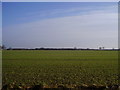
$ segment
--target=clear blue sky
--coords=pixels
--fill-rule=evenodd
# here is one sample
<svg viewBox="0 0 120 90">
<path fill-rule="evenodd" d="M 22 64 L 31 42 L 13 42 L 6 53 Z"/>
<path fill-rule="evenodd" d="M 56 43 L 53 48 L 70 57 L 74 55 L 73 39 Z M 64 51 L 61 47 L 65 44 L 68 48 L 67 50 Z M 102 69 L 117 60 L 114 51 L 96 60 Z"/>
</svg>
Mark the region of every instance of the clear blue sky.
<svg viewBox="0 0 120 90">
<path fill-rule="evenodd" d="M 117 47 L 117 2 L 105 3 L 106 2 L 101 3 L 89 2 L 85 3 L 81 2 L 72 3 L 66 2 L 68 3 L 62 2 L 49 2 L 45 3 L 41 2 L 38 3 L 28 2 L 29 3 L 21 2 L 12 3 L 8 2 L 10 3 L 3 3 L 3 32 L 3 44 L 4 44 L 8 47 L 27 47 L 29 48 L 38 47 L 83 47 L 96 48 L 100 46 L 104 46 L 109 48 L 116 47 Z"/>
</svg>

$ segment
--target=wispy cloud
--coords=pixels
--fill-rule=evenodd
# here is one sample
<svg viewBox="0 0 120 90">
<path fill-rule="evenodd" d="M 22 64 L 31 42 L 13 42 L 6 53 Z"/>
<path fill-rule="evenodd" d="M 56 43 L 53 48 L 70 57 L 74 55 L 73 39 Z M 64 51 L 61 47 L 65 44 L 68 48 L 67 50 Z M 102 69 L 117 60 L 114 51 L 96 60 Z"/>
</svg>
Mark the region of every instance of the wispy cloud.
<svg viewBox="0 0 120 90">
<path fill-rule="evenodd" d="M 95 10 L 88 13 L 90 14 L 81 14 L 74 16 L 59 17 L 55 18 L 51 18 L 44 20 L 40 20 L 32 22 L 21 24 L 5 28 L 7 27 L 4 27 L 3 29 L 8 32 L 3 32 L 4 36 L 4 43 L 5 43 L 9 46 L 28 47 L 37 47 L 41 46 L 48 47 L 75 47 L 73 46 L 80 47 L 87 47 L 94 48 L 100 46 L 104 46 L 109 48 L 116 47 L 117 47 L 117 40 L 118 38 L 117 33 L 118 35 L 117 26 L 118 28 L 117 23 L 117 13 L 110 10 L 110 12 L 108 9 L 108 11 L 104 9 L 105 10 Z M 73 12 L 78 10 L 72 10 L 70 11 L 66 11 L 69 12 Z M 61 12 L 57 12 L 55 13 L 59 13 Z"/>
<path fill-rule="evenodd" d="M 61 9 L 55 9 L 46 11 L 42 10 L 37 11 L 33 12 L 27 12 L 25 16 L 23 17 L 18 18 L 20 17 L 16 18 L 19 20 L 25 21 L 29 21 L 31 18 L 32 21 L 36 21 L 45 19 L 54 18 L 64 17 L 73 16 L 84 15 L 96 12 L 97 14 L 97 12 L 108 13 L 117 12 L 117 10 L 118 6 L 116 5 L 111 5 L 109 6 L 96 7 L 92 6 L 94 7 L 78 7 L 63 9 L 65 8 Z M 35 20 L 32 20 L 33 19 Z"/>
</svg>

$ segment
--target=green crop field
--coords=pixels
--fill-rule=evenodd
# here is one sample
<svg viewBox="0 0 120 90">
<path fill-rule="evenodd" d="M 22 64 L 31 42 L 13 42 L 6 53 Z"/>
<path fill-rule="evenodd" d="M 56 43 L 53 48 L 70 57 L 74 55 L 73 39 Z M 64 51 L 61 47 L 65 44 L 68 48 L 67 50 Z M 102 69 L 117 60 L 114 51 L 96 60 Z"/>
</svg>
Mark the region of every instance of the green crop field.
<svg viewBox="0 0 120 90">
<path fill-rule="evenodd" d="M 72 87 L 76 85 L 81 85 L 83 84 L 90 85 L 94 84 L 99 85 L 113 85 L 118 84 L 118 51 L 102 51 L 82 50 L 3 50 L 3 85 L 11 83 L 19 84 L 21 83 L 25 85 L 42 84 L 46 87 L 54 87 L 58 85 L 65 85 L 68 87 Z"/>
</svg>

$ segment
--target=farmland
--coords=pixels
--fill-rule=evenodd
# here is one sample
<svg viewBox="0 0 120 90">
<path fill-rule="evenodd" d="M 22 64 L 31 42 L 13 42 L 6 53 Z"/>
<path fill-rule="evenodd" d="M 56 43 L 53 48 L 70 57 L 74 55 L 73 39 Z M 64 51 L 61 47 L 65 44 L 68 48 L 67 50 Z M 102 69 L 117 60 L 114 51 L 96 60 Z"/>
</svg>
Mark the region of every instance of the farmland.
<svg viewBox="0 0 120 90">
<path fill-rule="evenodd" d="M 118 84 L 118 51 L 101 51 L 83 50 L 3 50 L 3 78 L 3 85 L 11 83 L 20 84 L 20 83 L 26 85 L 31 85 L 35 84 L 36 85 L 41 84 L 45 86 L 43 87 L 55 87 L 58 85 L 65 85 L 68 87 L 73 87 L 76 85 L 84 85 L 82 84 L 91 85 L 95 84 L 98 85 L 113 85 Z"/>
</svg>

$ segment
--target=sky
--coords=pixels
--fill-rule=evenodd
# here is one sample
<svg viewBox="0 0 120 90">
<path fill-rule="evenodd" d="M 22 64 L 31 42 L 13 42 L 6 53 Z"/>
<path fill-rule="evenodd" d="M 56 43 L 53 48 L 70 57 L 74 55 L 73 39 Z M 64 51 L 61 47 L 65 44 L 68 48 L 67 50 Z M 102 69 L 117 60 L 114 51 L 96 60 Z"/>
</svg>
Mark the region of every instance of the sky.
<svg viewBox="0 0 120 90">
<path fill-rule="evenodd" d="M 101 46 L 103 46 L 106 48 L 117 48 L 118 46 L 118 7 L 118 3 L 116 2 L 36 2 L 38 3 L 32 2 L 3 2 L 2 5 L 2 11 L 3 19 L 2 23 L 3 29 L 2 27 L 3 33 L 2 32 L 3 38 L 3 44 L 8 47 L 23 47 L 27 48 L 44 47 L 69 47 L 90 48 L 97 48 Z"/>
<path fill-rule="evenodd" d="M 0 45 L 2 45 L 2 3 L 0 1 Z"/>
<path fill-rule="evenodd" d="M 119 0 L 0 0 L 3 2 L 119 2 Z"/>
</svg>

